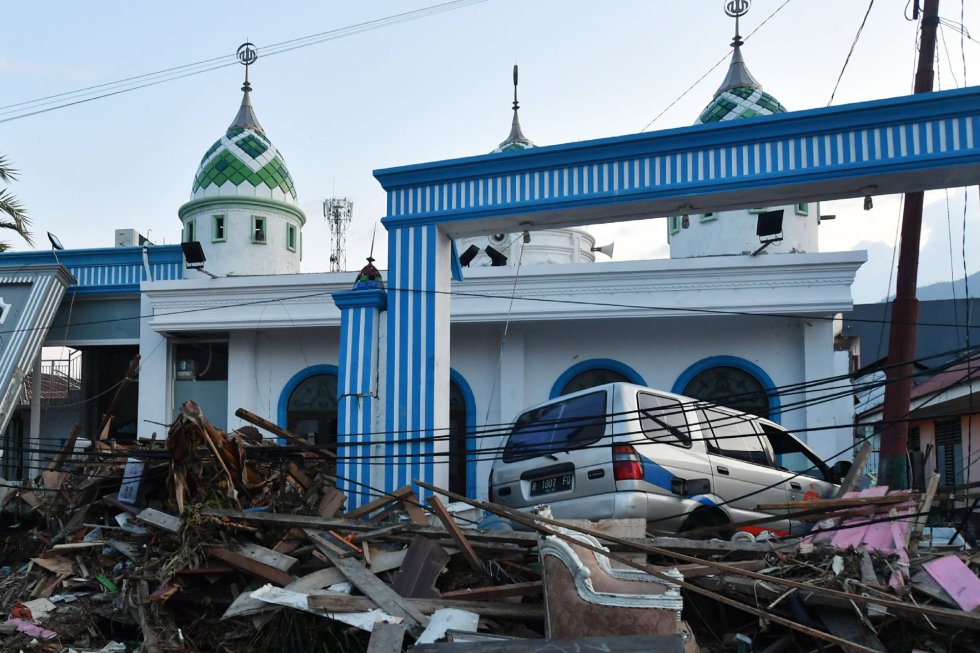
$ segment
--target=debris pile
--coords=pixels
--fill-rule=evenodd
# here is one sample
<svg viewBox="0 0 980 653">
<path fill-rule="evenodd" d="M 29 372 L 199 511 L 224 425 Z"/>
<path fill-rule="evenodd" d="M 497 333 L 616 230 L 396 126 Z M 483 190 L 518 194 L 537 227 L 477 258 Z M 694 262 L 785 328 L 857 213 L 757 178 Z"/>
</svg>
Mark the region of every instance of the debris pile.
<svg viewBox="0 0 980 653">
<path fill-rule="evenodd" d="M 935 480 L 923 495 L 877 488 L 778 508 L 816 526 L 806 538 L 735 541 L 648 536 L 643 520 L 555 521 L 545 507 L 531 515 L 469 499 L 419 481 L 344 513 L 346 498 L 336 487 L 335 455 L 242 410 L 237 415 L 287 442 L 283 446 L 248 427 L 227 434 L 211 425 L 194 402 L 186 402 L 164 440 L 125 445 L 100 439 L 88 456 L 71 456 L 74 441 L 31 486 L 0 488 L 4 534 L 0 548 L 0 650 L 104 652 L 259 651 L 431 652 L 532 651 L 548 636 L 551 650 L 571 650 L 594 644 L 618 651 L 810 651 L 829 644 L 851 651 L 974 651 L 980 626 L 980 556 L 970 550 L 942 550 L 918 545 L 936 490 Z M 483 530 L 474 528 L 480 517 L 493 514 L 521 530 Z"/>
</svg>

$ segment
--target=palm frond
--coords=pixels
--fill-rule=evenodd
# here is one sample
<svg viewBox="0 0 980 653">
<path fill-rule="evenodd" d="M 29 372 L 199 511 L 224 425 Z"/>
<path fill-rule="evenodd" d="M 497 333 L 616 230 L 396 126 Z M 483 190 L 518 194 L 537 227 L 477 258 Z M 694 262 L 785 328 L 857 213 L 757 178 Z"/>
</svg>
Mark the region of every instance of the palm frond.
<svg viewBox="0 0 980 653">
<path fill-rule="evenodd" d="M 17 170 L 11 167 L 6 157 L 0 154 L 0 180 L 5 182 L 15 180 L 18 174 Z"/>
<path fill-rule="evenodd" d="M 10 193 L 8 189 L 0 189 L 0 216 L 5 216 L 10 219 L 4 219 L 0 218 L 0 229 L 6 229 L 14 231 L 20 235 L 29 245 L 33 246 L 32 235 L 29 230 L 31 224 L 31 220 L 26 214 L 24 207 L 17 198 Z"/>
</svg>

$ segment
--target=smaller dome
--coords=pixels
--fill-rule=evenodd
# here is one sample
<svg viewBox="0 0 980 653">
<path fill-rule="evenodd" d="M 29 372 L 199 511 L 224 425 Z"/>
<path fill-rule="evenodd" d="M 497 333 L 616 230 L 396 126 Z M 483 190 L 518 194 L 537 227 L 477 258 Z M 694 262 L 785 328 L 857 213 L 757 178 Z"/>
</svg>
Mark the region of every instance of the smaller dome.
<svg viewBox="0 0 980 653">
<path fill-rule="evenodd" d="M 785 108 L 771 95 L 763 91 L 761 85 L 751 74 L 746 66 L 739 48 L 736 44 L 727 75 L 712 100 L 702 112 L 694 124 L 703 124 L 786 112 Z"/>
<path fill-rule="evenodd" d="M 246 82 L 241 106 L 235 119 L 224 135 L 209 148 L 202 159 L 194 180 L 191 199 L 220 196 L 239 196 L 262 197 L 296 204 L 297 196 L 293 180 L 282 156 L 266 135 L 258 121 L 250 101 L 250 85 Z"/>
<path fill-rule="evenodd" d="M 359 273 L 352 288 L 354 290 L 377 289 L 384 289 L 384 282 L 381 274 L 373 264 L 374 260 L 373 257 L 368 257 L 368 262 Z"/>
</svg>

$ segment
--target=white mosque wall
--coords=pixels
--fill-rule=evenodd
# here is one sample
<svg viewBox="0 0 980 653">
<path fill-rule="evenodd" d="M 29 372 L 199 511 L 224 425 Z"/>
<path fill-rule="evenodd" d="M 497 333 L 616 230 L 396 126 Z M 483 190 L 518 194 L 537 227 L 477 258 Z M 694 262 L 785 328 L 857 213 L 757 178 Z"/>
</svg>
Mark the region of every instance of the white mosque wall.
<svg viewBox="0 0 980 653">
<path fill-rule="evenodd" d="M 851 307 L 850 285 L 865 256 L 860 252 L 758 257 L 714 257 L 710 259 L 523 266 L 515 288 L 513 270 L 498 268 L 465 270 L 466 280 L 453 284 L 450 367 L 466 384 L 473 402 L 471 419 L 478 430 L 501 428 L 527 406 L 549 399 L 557 380 L 573 366 L 602 358 L 630 366 L 648 385 L 670 391 L 690 365 L 719 357 L 733 357 L 761 368 L 777 388 L 838 374 L 840 363 L 833 356 L 832 316 Z M 290 379 L 316 365 L 337 365 L 340 316 L 329 293 L 350 288 L 350 273 L 144 283 L 145 312 L 155 315 L 141 332 L 144 367 L 141 373 L 140 416 L 167 420 L 155 407 L 167 404 L 168 365 L 161 360 L 168 348 L 161 333 L 222 332 L 229 335 L 229 368 L 227 417 L 229 428 L 243 424 L 233 413 L 240 406 L 280 424 L 279 401 Z M 819 389 L 808 390 L 806 397 L 782 397 L 783 404 L 805 401 L 808 407 L 784 412 L 779 419 L 783 425 L 798 432 L 821 456 L 830 456 L 850 443 L 851 407 L 840 401 L 814 405 Z M 492 453 L 477 463 L 477 494 L 484 498 Z M 490 453 L 502 445 L 503 434 L 478 440 Z M 807 431 L 824 426 L 840 426 L 834 431 Z M 384 378 L 384 356 L 379 357 L 379 374 Z"/>
<path fill-rule="evenodd" d="M 726 211 L 704 214 L 671 217 L 666 220 L 671 259 L 712 256 L 750 254 L 760 248 L 760 241 L 756 230 L 759 211 L 783 210 L 782 230 L 783 240 L 768 246 L 764 251 L 765 255 L 805 252 L 813 253 L 818 251 L 818 203 L 812 202 L 803 204 L 752 210 Z"/>
<path fill-rule="evenodd" d="M 529 243 L 524 243 L 523 233 L 503 233 L 456 239 L 457 254 L 461 255 L 472 245 L 476 245 L 480 252 L 470 264 L 470 268 L 485 267 L 491 266 L 491 259 L 486 253 L 485 247 L 492 247 L 507 257 L 507 267 L 527 266 L 547 264 L 590 263 L 595 260 L 595 254 L 591 248 L 596 245 L 594 237 L 585 230 L 577 228 L 537 230 L 529 233 Z"/>
<path fill-rule="evenodd" d="M 182 239 L 199 241 L 206 258 L 204 269 L 217 276 L 234 276 L 295 274 L 300 271 L 302 247 L 302 221 L 292 212 L 278 211 L 273 203 L 240 204 L 234 198 L 222 197 L 210 202 L 186 205 L 181 211 Z M 207 276 L 188 269 L 187 278 Z M 258 220 L 265 221 L 261 233 L 257 233 Z M 223 220 L 223 231 L 217 224 Z"/>
</svg>

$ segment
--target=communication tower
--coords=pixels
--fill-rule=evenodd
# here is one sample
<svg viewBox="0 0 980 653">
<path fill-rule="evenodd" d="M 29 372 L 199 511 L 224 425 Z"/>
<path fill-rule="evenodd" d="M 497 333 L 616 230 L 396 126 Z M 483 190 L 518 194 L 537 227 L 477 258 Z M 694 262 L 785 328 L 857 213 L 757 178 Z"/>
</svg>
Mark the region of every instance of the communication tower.
<svg viewBox="0 0 980 653">
<path fill-rule="evenodd" d="M 353 202 L 345 198 L 329 198 L 324 201 L 323 206 L 324 216 L 329 223 L 332 245 L 330 257 L 330 272 L 344 271 L 346 262 L 346 232 L 351 221 L 353 209 Z"/>
</svg>

